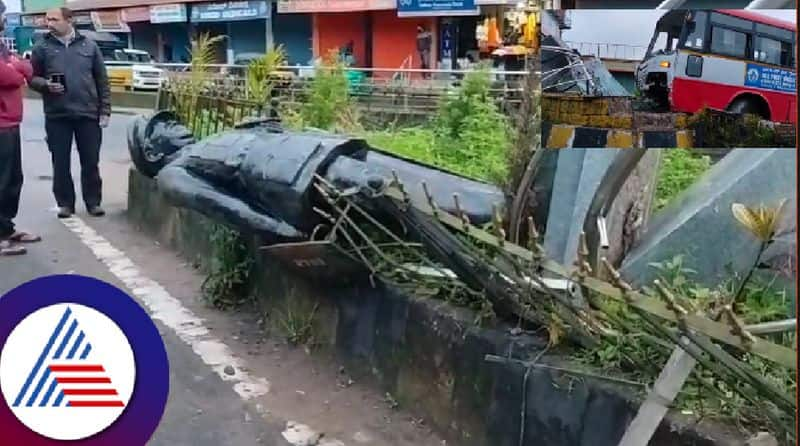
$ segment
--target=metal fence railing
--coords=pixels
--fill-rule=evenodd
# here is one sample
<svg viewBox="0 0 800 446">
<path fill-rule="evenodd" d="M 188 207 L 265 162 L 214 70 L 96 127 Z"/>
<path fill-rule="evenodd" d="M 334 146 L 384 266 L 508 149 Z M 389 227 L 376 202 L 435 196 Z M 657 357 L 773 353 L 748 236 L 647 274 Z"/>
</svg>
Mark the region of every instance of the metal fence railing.
<svg viewBox="0 0 800 446">
<path fill-rule="evenodd" d="M 388 111 L 395 114 L 407 114 L 414 115 L 429 114 L 435 110 L 441 98 L 451 93 L 470 70 L 383 69 L 378 68 L 346 68 L 350 94 L 362 110 L 378 112 Z M 284 103 L 302 103 L 305 99 L 317 68 L 311 67 L 283 67 L 274 76 L 274 96 L 279 96 Z M 200 78 L 210 91 L 225 91 L 241 98 L 247 98 L 246 66 L 224 65 L 210 65 Z M 521 101 L 526 72 L 489 71 L 491 79 L 490 95 L 504 110 L 514 109 Z M 163 70 L 168 85 L 178 85 L 185 81 L 196 77 L 185 64 L 155 64 Z"/>
<path fill-rule="evenodd" d="M 214 93 L 213 91 L 207 91 L 200 94 L 192 94 L 175 86 L 167 87 L 159 91 L 157 109 L 174 111 L 191 130 L 195 136 L 199 139 L 230 129 L 237 125 L 249 120 L 256 120 L 273 116 L 271 107 L 267 104 L 262 104 L 257 102 Z"/>
<path fill-rule="evenodd" d="M 16 41 L 14 38 L 6 37 L 0 37 L 0 42 L 4 45 L 12 52 L 16 52 L 17 48 L 16 45 Z"/>
<path fill-rule="evenodd" d="M 609 59 L 624 60 L 639 61 L 644 58 L 647 48 L 646 46 L 624 44 L 608 43 L 582 42 L 565 42 L 569 47 L 578 51 L 581 55 L 586 56 L 590 55 L 602 59 Z"/>
</svg>

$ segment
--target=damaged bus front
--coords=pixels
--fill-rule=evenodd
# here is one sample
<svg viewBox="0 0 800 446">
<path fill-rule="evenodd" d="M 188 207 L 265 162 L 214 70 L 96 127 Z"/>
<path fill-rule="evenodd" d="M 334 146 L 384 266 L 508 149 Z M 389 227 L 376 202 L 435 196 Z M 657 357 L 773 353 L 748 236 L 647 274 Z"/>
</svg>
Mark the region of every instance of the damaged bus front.
<svg viewBox="0 0 800 446">
<path fill-rule="evenodd" d="M 696 113 L 704 107 L 743 114 L 755 114 L 766 120 L 788 123 L 797 123 L 795 39 L 797 25 L 754 12 L 742 10 L 672 10 L 664 14 L 658 22 L 644 59 L 636 68 L 637 87 L 642 94 L 674 112 Z"/>
</svg>

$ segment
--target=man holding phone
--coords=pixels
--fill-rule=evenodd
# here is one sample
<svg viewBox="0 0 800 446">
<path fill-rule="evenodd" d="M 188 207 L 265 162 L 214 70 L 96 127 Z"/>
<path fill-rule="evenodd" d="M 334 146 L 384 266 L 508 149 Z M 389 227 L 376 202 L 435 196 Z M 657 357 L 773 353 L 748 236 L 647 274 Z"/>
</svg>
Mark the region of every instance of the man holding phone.
<svg viewBox="0 0 800 446">
<path fill-rule="evenodd" d="M 20 128 L 23 111 L 23 89 L 26 83 L 31 80 L 32 71 L 29 64 L 15 55 L 0 40 L 0 256 L 5 256 L 25 254 L 26 250 L 20 243 L 40 241 L 40 237 L 16 229 L 13 220 L 17 215 L 23 182 L 22 158 Z M 0 35 L 3 31 L 5 26 L 5 4 L 0 0 Z"/>
<path fill-rule="evenodd" d="M 102 182 L 99 171 L 99 155 L 102 138 L 102 129 L 108 125 L 111 112 L 109 83 L 102 54 L 96 43 L 78 32 L 72 25 L 72 11 L 66 8 L 55 8 L 46 12 L 46 21 L 50 31 L 32 50 L 33 79 L 30 87 L 43 95 L 46 134 L 53 165 L 53 190 L 59 209 L 58 218 L 68 218 L 75 213 L 75 193 L 71 173 L 71 154 L 73 137 L 76 143 L 81 165 L 81 190 L 88 214 L 101 217 L 105 213 L 101 206 Z"/>
</svg>

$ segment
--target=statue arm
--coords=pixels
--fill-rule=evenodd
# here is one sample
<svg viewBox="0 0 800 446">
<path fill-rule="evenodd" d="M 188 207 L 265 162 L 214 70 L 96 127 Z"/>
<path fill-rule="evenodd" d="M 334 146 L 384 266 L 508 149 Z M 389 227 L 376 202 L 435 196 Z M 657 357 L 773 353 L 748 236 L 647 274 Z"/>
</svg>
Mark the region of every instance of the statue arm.
<svg viewBox="0 0 800 446">
<path fill-rule="evenodd" d="M 245 230 L 265 235 L 277 236 L 290 239 L 302 239 L 306 238 L 304 234 L 286 222 L 256 211 L 243 201 L 227 194 L 215 188 L 209 183 L 192 175 L 182 165 L 168 165 L 156 176 L 159 187 L 170 201 L 177 206 L 189 208 L 207 216 L 213 220 L 230 223 Z"/>
</svg>

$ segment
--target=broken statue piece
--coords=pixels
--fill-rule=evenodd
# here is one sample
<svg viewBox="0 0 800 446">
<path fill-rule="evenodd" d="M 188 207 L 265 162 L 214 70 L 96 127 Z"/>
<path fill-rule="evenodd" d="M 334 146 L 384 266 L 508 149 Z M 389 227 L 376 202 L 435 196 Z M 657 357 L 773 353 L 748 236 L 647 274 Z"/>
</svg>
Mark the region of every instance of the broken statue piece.
<svg viewBox="0 0 800 446">
<path fill-rule="evenodd" d="M 172 112 L 158 112 L 150 118 L 138 117 L 129 128 L 129 149 L 138 171 L 156 179 L 160 189 L 174 205 L 194 210 L 216 221 L 233 225 L 246 232 L 258 234 L 268 242 L 305 240 L 322 220 L 313 209 L 323 202 L 314 187 L 315 175 L 319 175 L 343 190 L 355 188 L 368 196 L 379 192 L 393 180 L 395 172 L 408 189 L 411 201 L 421 205 L 428 199 L 421 191 L 422 182 L 432 185 L 432 195 L 443 209 L 455 211 L 452 196 L 458 193 L 462 209 L 473 222 L 480 224 L 491 220 L 493 206 L 503 207 L 506 197 L 497 187 L 461 177 L 372 150 L 364 140 L 321 132 L 291 132 L 283 130 L 277 122 L 267 121 L 230 130 L 197 142 L 191 137 L 191 133 Z"/>
<path fill-rule="evenodd" d="M 796 182 L 796 155 L 793 149 L 734 149 L 654 217 L 637 244 L 624 260 L 621 271 L 626 278 L 640 285 L 649 285 L 660 273 L 652 264 L 668 261 L 679 255 L 684 255 L 684 266 L 696 271 L 692 279 L 706 286 L 714 286 L 729 278 L 732 272 L 741 276 L 752 266 L 759 249 L 759 241 L 734 218 L 731 209 L 733 202 L 752 207 L 777 205 L 782 199 L 788 199 L 783 212 L 784 223 L 780 226 L 790 233 L 796 224 L 797 200 L 794 186 Z M 780 236 L 762 261 L 769 262 L 782 252 L 795 251 L 789 246 L 797 243 Z"/>
</svg>

